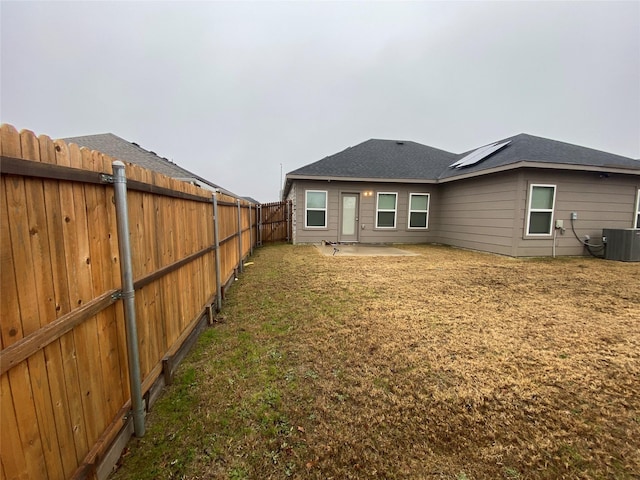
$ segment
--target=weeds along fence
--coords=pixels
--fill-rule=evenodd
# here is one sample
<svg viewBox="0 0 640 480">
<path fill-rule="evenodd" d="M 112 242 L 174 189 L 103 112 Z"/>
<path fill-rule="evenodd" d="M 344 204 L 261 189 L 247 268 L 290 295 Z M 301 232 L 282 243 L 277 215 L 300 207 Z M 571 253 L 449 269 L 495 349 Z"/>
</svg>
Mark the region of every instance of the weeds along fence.
<svg viewBox="0 0 640 480">
<path fill-rule="evenodd" d="M 132 165 L 125 166 L 128 238 L 134 296 L 123 289 L 127 282 L 121 268 L 127 260 L 120 251 L 126 242 L 118 236 L 123 213 L 118 211 L 112 157 L 4 125 L 0 128 L 1 178 L 1 222 L 0 480 L 105 478 L 137 425 L 136 408 L 147 409 L 165 383 L 170 382 L 173 369 L 198 331 L 211 322 L 228 286 L 233 280 L 256 243 L 259 232 L 256 205 L 199 188 Z"/>
</svg>

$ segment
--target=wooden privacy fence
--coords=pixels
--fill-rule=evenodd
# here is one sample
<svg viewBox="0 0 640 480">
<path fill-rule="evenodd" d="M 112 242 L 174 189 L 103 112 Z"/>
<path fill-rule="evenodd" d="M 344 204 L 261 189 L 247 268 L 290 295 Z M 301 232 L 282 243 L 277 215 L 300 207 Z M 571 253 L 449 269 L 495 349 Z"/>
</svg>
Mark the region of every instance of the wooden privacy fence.
<svg viewBox="0 0 640 480">
<path fill-rule="evenodd" d="M 283 201 L 258 205 L 259 231 L 259 244 L 272 242 L 285 241 L 290 242 L 292 235 L 292 208 L 291 201 Z"/>
<path fill-rule="evenodd" d="M 1 178 L 0 205 L 1 260 L 0 361 L 0 479 L 38 479 L 105 478 L 133 430 L 130 365 L 120 267 L 121 259 L 114 194 L 112 158 L 99 153 L 3 125 L 0 129 Z M 134 293 L 134 308 L 141 391 L 147 409 L 166 382 L 170 382 L 174 365 L 220 305 L 225 289 L 233 280 L 258 240 L 258 209 L 250 203 L 199 188 L 132 165 L 126 165 L 127 209 Z"/>
</svg>

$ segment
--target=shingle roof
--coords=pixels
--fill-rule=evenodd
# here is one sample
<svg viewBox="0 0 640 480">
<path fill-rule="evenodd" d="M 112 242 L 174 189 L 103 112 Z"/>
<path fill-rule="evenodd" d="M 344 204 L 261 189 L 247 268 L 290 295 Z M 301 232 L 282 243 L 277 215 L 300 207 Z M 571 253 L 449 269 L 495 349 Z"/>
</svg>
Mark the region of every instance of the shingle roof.
<svg viewBox="0 0 640 480">
<path fill-rule="evenodd" d="M 289 191 L 292 178 L 308 178 L 318 177 L 327 178 L 399 180 L 431 180 L 435 182 L 475 172 L 480 172 L 521 162 L 538 163 L 547 163 L 551 169 L 555 165 L 575 165 L 585 167 L 614 168 L 619 169 L 640 170 L 640 161 L 629 158 L 575 145 L 526 134 L 521 134 L 498 141 L 503 142 L 509 140 L 508 145 L 470 167 L 451 168 L 450 165 L 476 149 L 459 154 L 451 153 L 411 141 L 403 141 L 372 139 L 288 173 L 285 194 Z"/>
<path fill-rule="evenodd" d="M 586 167 L 617 168 L 636 170 L 640 168 L 640 162 L 630 158 L 588 148 L 567 143 L 526 134 L 521 134 L 498 141 L 501 142 L 510 141 L 508 145 L 494 154 L 474 165 L 457 169 L 447 167 L 442 170 L 438 177 L 440 179 L 448 178 L 472 172 L 479 172 L 520 162 L 526 162 L 545 163 L 559 165 L 574 165 Z M 464 157 L 471 151 L 456 156 L 458 160 Z"/>
<path fill-rule="evenodd" d="M 400 179 L 435 179 L 444 167 L 456 159 L 457 155 L 410 141 L 403 141 L 372 139 L 288 173 L 287 175 L 320 176 L 359 178 Z"/>
<path fill-rule="evenodd" d="M 61 139 L 67 143 L 74 143 L 79 146 L 99 151 L 122 161 L 132 163 L 142 167 L 176 179 L 195 183 L 206 188 L 217 189 L 226 194 L 237 197 L 237 195 L 212 182 L 201 177 L 158 155 L 154 152 L 146 150 L 137 144 L 128 141 L 111 133 L 99 134 L 75 137 Z"/>
</svg>

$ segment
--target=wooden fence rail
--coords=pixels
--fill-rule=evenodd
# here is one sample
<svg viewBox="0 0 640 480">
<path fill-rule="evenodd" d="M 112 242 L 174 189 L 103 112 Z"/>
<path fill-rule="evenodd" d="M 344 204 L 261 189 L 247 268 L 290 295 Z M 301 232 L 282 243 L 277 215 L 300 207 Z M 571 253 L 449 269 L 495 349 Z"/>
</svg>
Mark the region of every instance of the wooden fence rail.
<svg viewBox="0 0 640 480">
<path fill-rule="evenodd" d="M 0 203 L 1 264 L 0 269 L 0 480 L 35 479 L 105 478 L 131 432 L 129 375 L 120 278 L 120 263 L 113 187 L 111 180 L 113 159 L 100 153 L 3 125 L 0 129 L 1 180 Z M 182 356 L 192 333 L 211 320 L 218 297 L 234 279 L 259 238 L 259 208 L 246 201 L 211 192 L 133 165 L 126 165 L 128 210 L 141 383 L 147 408 L 171 376 L 177 358 Z M 214 219 L 212 195 L 216 196 L 218 215 Z M 214 237 L 214 220 L 217 224 L 218 238 Z"/>
</svg>

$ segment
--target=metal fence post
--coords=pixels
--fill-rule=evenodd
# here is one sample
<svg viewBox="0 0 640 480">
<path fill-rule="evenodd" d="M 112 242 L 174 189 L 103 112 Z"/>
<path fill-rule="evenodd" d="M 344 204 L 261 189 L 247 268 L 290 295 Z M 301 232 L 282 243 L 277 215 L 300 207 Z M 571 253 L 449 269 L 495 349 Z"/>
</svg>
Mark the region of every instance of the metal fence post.
<svg viewBox="0 0 640 480">
<path fill-rule="evenodd" d="M 258 246 L 262 246 L 262 206 L 261 204 L 257 206 L 257 242 Z"/>
<path fill-rule="evenodd" d="M 253 239 L 253 229 L 252 216 L 253 210 L 251 202 L 249 205 L 249 223 L 250 243 L 250 255 L 253 255 L 253 248 L 254 244 Z"/>
<path fill-rule="evenodd" d="M 222 308 L 222 300 L 221 269 L 220 254 L 219 231 L 219 222 L 218 209 L 217 194 L 213 193 L 213 209 L 214 231 L 215 264 L 216 282 L 216 310 L 219 312 Z"/>
<path fill-rule="evenodd" d="M 135 307 L 135 294 L 133 279 L 127 198 L 127 188 L 124 162 L 118 161 L 112 162 L 114 177 L 114 190 L 116 213 L 122 287 L 121 296 L 124 304 L 124 308 L 130 385 L 134 425 L 134 432 L 137 437 L 141 437 L 145 435 L 144 412 L 142 393 L 138 342 Z"/>
<path fill-rule="evenodd" d="M 239 272 L 243 272 L 243 261 L 242 263 L 243 258 L 242 253 L 243 255 L 242 246 L 242 222 L 241 207 L 241 203 L 240 199 L 237 199 L 237 205 L 238 209 L 237 213 L 238 219 L 238 242 L 239 262 L 238 266 Z"/>
</svg>

